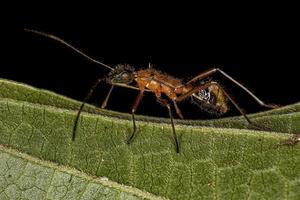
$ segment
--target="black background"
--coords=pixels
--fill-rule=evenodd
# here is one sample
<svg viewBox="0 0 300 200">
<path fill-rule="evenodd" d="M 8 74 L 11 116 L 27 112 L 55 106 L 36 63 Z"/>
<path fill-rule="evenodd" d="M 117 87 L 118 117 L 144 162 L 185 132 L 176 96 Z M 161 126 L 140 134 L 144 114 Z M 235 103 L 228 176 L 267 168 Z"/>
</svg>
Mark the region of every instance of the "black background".
<svg viewBox="0 0 300 200">
<path fill-rule="evenodd" d="M 299 33 L 294 12 L 281 8 L 275 9 L 267 7 L 246 10 L 242 9 L 224 10 L 215 10 L 207 11 L 203 8 L 188 9 L 182 8 L 175 10 L 169 7 L 162 9 L 155 8 L 151 9 L 146 6 L 143 8 L 127 10 L 107 10 L 102 8 L 97 11 L 87 10 L 74 11 L 70 10 L 60 13 L 53 11 L 49 12 L 43 11 L 34 14 L 30 12 L 7 17 L 1 38 L 2 48 L 2 63 L 0 67 L 0 77 L 26 83 L 36 87 L 47 89 L 78 100 L 82 100 L 95 80 L 108 73 L 108 70 L 89 61 L 57 42 L 23 31 L 24 27 L 50 33 L 62 38 L 91 56 L 111 66 L 121 63 L 130 63 L 137 69 L 144 68 L 151 62 L 155 68 L 174 76 L 186 80 L 212 67 L 219 67 L 242 83 L 264 101 L 282 105 L 290 104 L 300 101 L 298 85 L 299 51 Z M 266 110 L 256 104 L 254 100 L 240 89 L 220 75 L 215 75 L 215 77 L 248 113 Z M 129 112 L 137 92 L 119 88 L 114 91 L 107 109 Z M 147 94 L 137 113 L 156 116 L 167 116 L 167 112 L 157 103 L 152 94 Z M 181 106 L 184 117 L 196 119 L 210 118 L 215 116 L 209 116 L 202 112 L 195 106 L 186 101 Z M 101 85 L 90 102 L 99 105 L 110 86 Z M 232 109 L 228 115 L 234 115 L 239 114 Z M 279 9 L 287 11 L 284 15 Z"/>
</svg>

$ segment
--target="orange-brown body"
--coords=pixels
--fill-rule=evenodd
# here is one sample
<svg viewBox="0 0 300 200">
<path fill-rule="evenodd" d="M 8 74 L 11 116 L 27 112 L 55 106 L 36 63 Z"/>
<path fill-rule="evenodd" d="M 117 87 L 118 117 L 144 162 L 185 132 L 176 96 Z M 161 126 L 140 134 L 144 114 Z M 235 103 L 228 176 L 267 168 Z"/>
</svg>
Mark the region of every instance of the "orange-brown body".
<svg viewBox="0 0 300 200">
<path fill-rule="evenodd" d="M 140 90 L 148 89 L 155 94 L 157 98 L 161 98 L 161 94 L 165 94 L 169 98 L 174 101 L 180 96 L 190 91 L 194 88 L 192 84 L 184 84 L 181 79 L 178 79 L 151 68 L 149 69 L 145 69 L 134 72 L 134 78 Z M 227 104 L 226 97 L 221 89 L 218 84 L 213 84 L 213 83 L 206 88 L 215 98 L 215 102 L 211 105 L 218 109 L 219 114 L 226 113 L 228 110 Z M 197 98 L 196 94 L 192 94 Z M 209 104 L 209 102 L 205 102 Z"/>
<path fill-rule="evenodd" d="M 177 94 L 181 94 L 184 92 L 188 91 L 188 90 L 182 82 L 182 80 L 178 79 L 166 74 L 162 73 L 159 71 L 152 69 L 143 69 L 145 70 L 140 70 L 136 72 L 135 73 L 135 78 L 134 78 L 138 85 L 139 89 L 144 90 L 145 88 L 151 90 L 158 97 L 160 97 L 162 93 L 164 94 L 171 99 L 174 100 L 177 98 Z"/>
</svg>

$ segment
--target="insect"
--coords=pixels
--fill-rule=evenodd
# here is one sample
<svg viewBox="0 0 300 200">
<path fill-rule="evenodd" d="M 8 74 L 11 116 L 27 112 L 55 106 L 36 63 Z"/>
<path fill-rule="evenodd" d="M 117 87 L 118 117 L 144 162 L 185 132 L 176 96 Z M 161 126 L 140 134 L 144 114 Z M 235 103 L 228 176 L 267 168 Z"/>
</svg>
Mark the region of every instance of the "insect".
<svg viewBox="0 0 300 200">
<path fill-rule="evenodd" d="M 110 89 L 101 107 L 102 108 L 106 107 L 112 92 L 115 87 L 123 87 L 140 91 L 134 102 L 131 109 L 133 128 L 133 132 L 127 141 L 128 145 L 132 142 L 137 130 L 135 115 L 137 109 L 142 99 L 145 92 L 151 92 L 156 96 L 156 100 L 164 107 L 168 110 L 171 125 L 177 154 L 180 152 L 179 142 L 176 133 L 173 119 L 172 108 L 174 107 L 177 114 L 182 120 L 184 118 L 178 105 L 182 101 L 190 98 L 195 103 L 205 111 L 212 112 L 221 115 L 228 111 L 228 101 L 230 101 L 234 106 L 244 117 L 249 124 L 252 123 L 243 110 L 239 106 L 223 88 L 220 84 L 212 79 L 212 74 L 219 73 L 230 81 L 238 86 L 247 93 L 260 105 L 269 108 L 275 108 L 278 106 L 271 104 L 266 104 L 240 83 L 219 68 L 214 68 L 199 74 L 190 80 L 186 82 L 176 78 L 152 68 L 150 64 L 148 68 L 136 70 L 131 66 L 126 64 L 113 67 L 107 65 L 97 60 L 90 57 L 81 51 L 60 38 L 47 33 L 29 29 L 25 29 L 25 31 L 44 36 L 51 39 L 55 40 L 72 49 L 89 60 L 110 70 L 107 76 L 98 79 L 92 87 L 83 102 L 75 119 L 72 140 L 75 140 L 78 121 L 82 110 L 86 102 L 89 100 L 96 88 L 101 82 L 105 82 L 111 85 Z"/>
</svg>

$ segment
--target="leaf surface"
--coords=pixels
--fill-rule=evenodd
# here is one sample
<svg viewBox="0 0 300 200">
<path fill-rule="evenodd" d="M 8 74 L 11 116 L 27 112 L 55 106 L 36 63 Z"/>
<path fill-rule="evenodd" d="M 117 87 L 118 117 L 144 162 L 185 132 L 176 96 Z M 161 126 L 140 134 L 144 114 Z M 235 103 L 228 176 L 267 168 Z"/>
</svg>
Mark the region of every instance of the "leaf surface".
<svg viewBox="0 0 300 200">
<path fill-rule="evenodd" d="M 1 145 L 0 146 L 0 178 L 1 182 L 0 187 L 0 199 L 38 199 L 84 199 L 88 200 L 93 199 L 117 199 L 121 200 L 126 199 L 134 200 L 145 199 L 164 199 L 145 192 L 110 181 L 105 177 L 92 177 L 72 168 L 58 165 L 50 162 L 41 160 Z"/>
<path fill-rule="evenodd" d="M 300 145 L 290 146 L 279 146 L 280 141 L 287 139 L 292 133 L 300 132 L 300 103 L 274 110 L 251 115 L 252 120 L 261 125 L 271 128 L 273 132 L 266 132 L 253 130 L 239 117 L 200 121 L 195 120 L 191 121 L 177 120 L 176 126 L 181 148 L 181 154 L 176 154 L 170 126 L 167 119 L 138 116 L 138 130 L 137 135 L 132 144 L 127 145 L 126 140 L 132 132 L 132 125 L 130 115 L 100 109 L 87 105 L 80 119 L 77 135 L 75 142 L 71 141 L 72 132 L 74 121 L 80 102 L 72 100 L 54 93 L 6 80 L 0 80 L 0 144 L 13 148 L 39 159 L 51 161 L 63 166 L 69 166 L 92 176 L 101 177 L 107 177 L 112 181 L 146 191 L 155 195 L 171 199 L 297 199 L 300 195 Z M 1 181 L 0 188 L 6 188 Z"/>
</svg>

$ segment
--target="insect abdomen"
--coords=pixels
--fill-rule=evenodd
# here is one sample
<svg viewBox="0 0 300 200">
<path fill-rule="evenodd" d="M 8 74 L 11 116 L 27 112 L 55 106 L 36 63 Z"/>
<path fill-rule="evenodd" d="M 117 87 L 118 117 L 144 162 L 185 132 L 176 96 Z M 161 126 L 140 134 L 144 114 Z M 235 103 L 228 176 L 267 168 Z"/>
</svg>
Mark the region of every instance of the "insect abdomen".
<svg viewBox="0 0 300 200">
<path fill-rule="evenodd" d="M 208 88 L 200 90 L 196 93 L 192 94 L 192 101 L 202 109 L 210 113 L 218 115 L 222 115 L 228 111 L 227 98 L 223 91 L 219 86 L 218 84 L 213 84 L 208 87 Z"/>
</svg>

